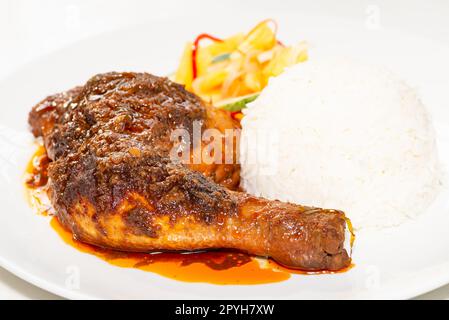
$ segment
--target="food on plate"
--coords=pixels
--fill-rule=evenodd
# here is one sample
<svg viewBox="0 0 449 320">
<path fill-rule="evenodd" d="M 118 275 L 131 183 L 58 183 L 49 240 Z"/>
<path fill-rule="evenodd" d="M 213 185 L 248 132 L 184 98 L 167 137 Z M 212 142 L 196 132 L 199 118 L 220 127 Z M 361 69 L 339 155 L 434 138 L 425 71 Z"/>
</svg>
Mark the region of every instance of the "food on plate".
<svg viewBox="0 0 449 320">
<path fill-rule="evenodd" d="M 256 100 L 259 95 L 260 94 L 256 93 L 254 94 L 250 94 L 248 95 L 235 98 L 231 98 L 215 103 L 214 106 L 220 109 L 232 112 L 236 112 L 240 111 L 245 108 L 247 104 Z"/>
<path fill-rule="evenodd" d="M 48 169 L 50 199 L 60 222 L 71 231 L 76 239 L 105 248 L 127 251 L 143 252 L 168 250 L 235 249 L 259 256 L 267 256 L 288 267 L 306 270 L 339 270 L 350 265 L 347 219 L 342 211 L 315 208 L 256 197 L 236 190 L 239 184 L 239 166 L 233 154 L 231 163 L 219 164 L 202 162 L 190 164 L 189 160 L 198 148 L 201 153 L 209 147 L 205 142 L 195 145 L 195 124 L 199 124 L 201 132 L 214 128 L 222 132 L 240 127 L 225 111 L 216 109 L 179 85 L 168 80 L 145 73 L 108 73 L 94 76 L 85 85 L 47 98 L 33 108 L 28 119 L 35 137 L 42 136 L 50 162 Z M 177 130 L 186 130 L 188 134 L 182 141 L 180 153 L 187 152 L 185 147 L 192 147 L 187 158 L 174 159 L 171 152 L 175 144 L 172 133 Z M 227 151 L 234 154 L 235 147 Z"/>
<path fill-rule="evenodd" d="M 391 226 L 396 225 L 424 211 L 433 200 L 439 187 L 440 174 L 433 127 L 426 109 L 413 89 L 384 69 L 343 58 L 310 59 L 307 63 L 291 67 L 280 76 L 273 78 L 257 99 L 248 105 L 242 121 L 241 154 L 241 167 L 242 186 L 249 193 L 267 198 L 332 208 L 338 208 L 349 213 L 355 228 Z M 263 147 L 263 143 L 255 144 L 260 128 L 269 128 L 270 143 L 269 154 L 278 157 L 272 162 L 278 166 L 267 172 L 259 161 L 248 161 L 253 153 Z"/>
<path fill-rule="evenodd" d="M 204 100 L 218 106 L 224 105 L 223 100 L 233 99 L 244 96 L 254 96 L 267 85 L 269 78 L 281 74 L 286 67 L 302 62 L 307 60 L 307 46 L 304 41 L 292 46 L 286 46 L 277 39 L 277 25 L 275 21 L 269 19 L 260 23 L 246 34 L 240 33 L 225 39 L 221 39 L 208 34 L 201 34 L 192 42 L 187 43 L 178 68 L 173 79 L 178 83 L 185 85 L 186 89 L 196 94 Z"/>
</svg>

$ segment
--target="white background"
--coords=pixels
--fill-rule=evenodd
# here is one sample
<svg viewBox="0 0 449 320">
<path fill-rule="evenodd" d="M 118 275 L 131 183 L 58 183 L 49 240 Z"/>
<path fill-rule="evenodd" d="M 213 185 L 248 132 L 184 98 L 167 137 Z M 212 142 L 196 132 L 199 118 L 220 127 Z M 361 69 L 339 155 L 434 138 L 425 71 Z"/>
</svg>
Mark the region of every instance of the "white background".
<svg viewBox="0 0 449 320">
<path fill-rule="evenodd" d="M 300 0 L 278 0 L 236 1 L 232 0 L 220 1 L 201 1 L 197 0 L 181 1 L 147 1 L 129 0 L 125 1 L 95 0 L 76 1 L 72 0 L 0 0 L 0 80 L 22 65 L 36 58 L 84 38 L 129 26 L 141 24 L 169 16 L 186 16 L 199 13 L 206 15 L 227 15 L 232 24 L 233 12 L 242 10 L 267 16 L 274 12 L 288 10 L 290 3 L 298 3 Z M 374 6 L 380 10 L 380 28 L 398 29 L 436 40 L 449 42 L 449 1 L 387 0 L 345 0 L 339 1 L 304 1 L 304 10 L 308 12 L 317 12 L 363 22 L 366 18 L 367 11 Z M 0 268 L 0 299 L 49 299 L 57 297 L 26 283 L 4 270 Z M 440 289 L 420 297 L 429 299 L 449 299 L 449 286 Z M 120 44 L 119 38 L 116 44 Z"/>
</svg>

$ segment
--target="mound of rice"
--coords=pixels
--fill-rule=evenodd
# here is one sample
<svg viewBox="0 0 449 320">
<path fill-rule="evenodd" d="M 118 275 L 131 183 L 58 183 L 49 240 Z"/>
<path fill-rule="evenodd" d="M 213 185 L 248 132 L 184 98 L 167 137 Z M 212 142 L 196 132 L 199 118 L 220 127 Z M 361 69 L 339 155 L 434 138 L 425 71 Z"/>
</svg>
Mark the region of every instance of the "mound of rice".
<svg viewBox="0 0 449 320">
<path fill-rule="evenodd" d="M 345 59 L 340 58 L 312 61 L 294 66 L 277 78 L 273 78 L 256 101 L 250 104 L 244 112 L 240 150 L 242 166 L 242 187 L 250 194 L 307 205 L 344 210 L 357 229 L 368 227 L 380 227 L 396 225 L 424 211 L 433 200 L 438 190 L 440 174 L 433 127 L 425 108 L 413 90 L 386 70 Z"/>
</svg>

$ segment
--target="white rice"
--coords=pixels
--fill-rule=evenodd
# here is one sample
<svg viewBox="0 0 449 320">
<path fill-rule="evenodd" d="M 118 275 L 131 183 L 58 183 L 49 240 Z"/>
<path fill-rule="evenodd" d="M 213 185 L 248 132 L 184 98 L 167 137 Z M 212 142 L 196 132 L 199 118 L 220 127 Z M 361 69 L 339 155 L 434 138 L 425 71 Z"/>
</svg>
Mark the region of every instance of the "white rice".
<svg viewBox="0 0 449 320">
<path fill-rule="evenodd" d="M 273 78 L 257 100 L 246 109 L 242 124 L 241 154 L 242 168 L 242 186 L 248 192 L 259 196 L 307 205 L 344 210 L 356 228 L 394 226 L 424 211 L 434 198 L 438 190 L 440 173 L 433 128 L 428 113 L 414 91 L 402 81 L 383 69 L 340 58 L 308 62 L 294 66 L 277 78 Z"/>
</svg>

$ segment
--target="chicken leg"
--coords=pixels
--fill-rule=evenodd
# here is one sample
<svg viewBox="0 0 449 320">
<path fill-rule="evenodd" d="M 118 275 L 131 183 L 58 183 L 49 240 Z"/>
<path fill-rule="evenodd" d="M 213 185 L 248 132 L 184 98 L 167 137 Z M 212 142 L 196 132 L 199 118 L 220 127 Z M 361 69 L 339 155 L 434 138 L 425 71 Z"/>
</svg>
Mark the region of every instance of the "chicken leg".
<svg viewBox="0 0 449 320">
<path fill-rule="evenodd" d="M 345 245 L 347 227 L 344 213 L 336 210 L 326 210 L 259 198 L 237 191 L 239 180 L 239 166 L 236 162 L 224 164 L 184 163 L 171 159 L 170 153 L 174 145 L 171 133 L 177 129 L 187 130 L 189 137 L 193 137 L 193 123 L 199 123 L 202 130 L 213 127 L 221 130 L 239 128 L 227 113 L 212 108 L 177 84 L 166 79 L 143 73 L 108 73 L 94 76 L 83 86 L 46 98 L 30 111 L 29 122 L 35 136 L 42 136 L 51 163 L 48 170 L 50 198 L 61 223 L 71 231 L 76 239 L 99 246 L 118 250 L 141 252 L 172 250 L 192 250 L 226 248 L 240 250 L 251 254 L 270 257 L 285 266 L 307 270 L 338 270 L 351 264 Z"/>
</svg>

